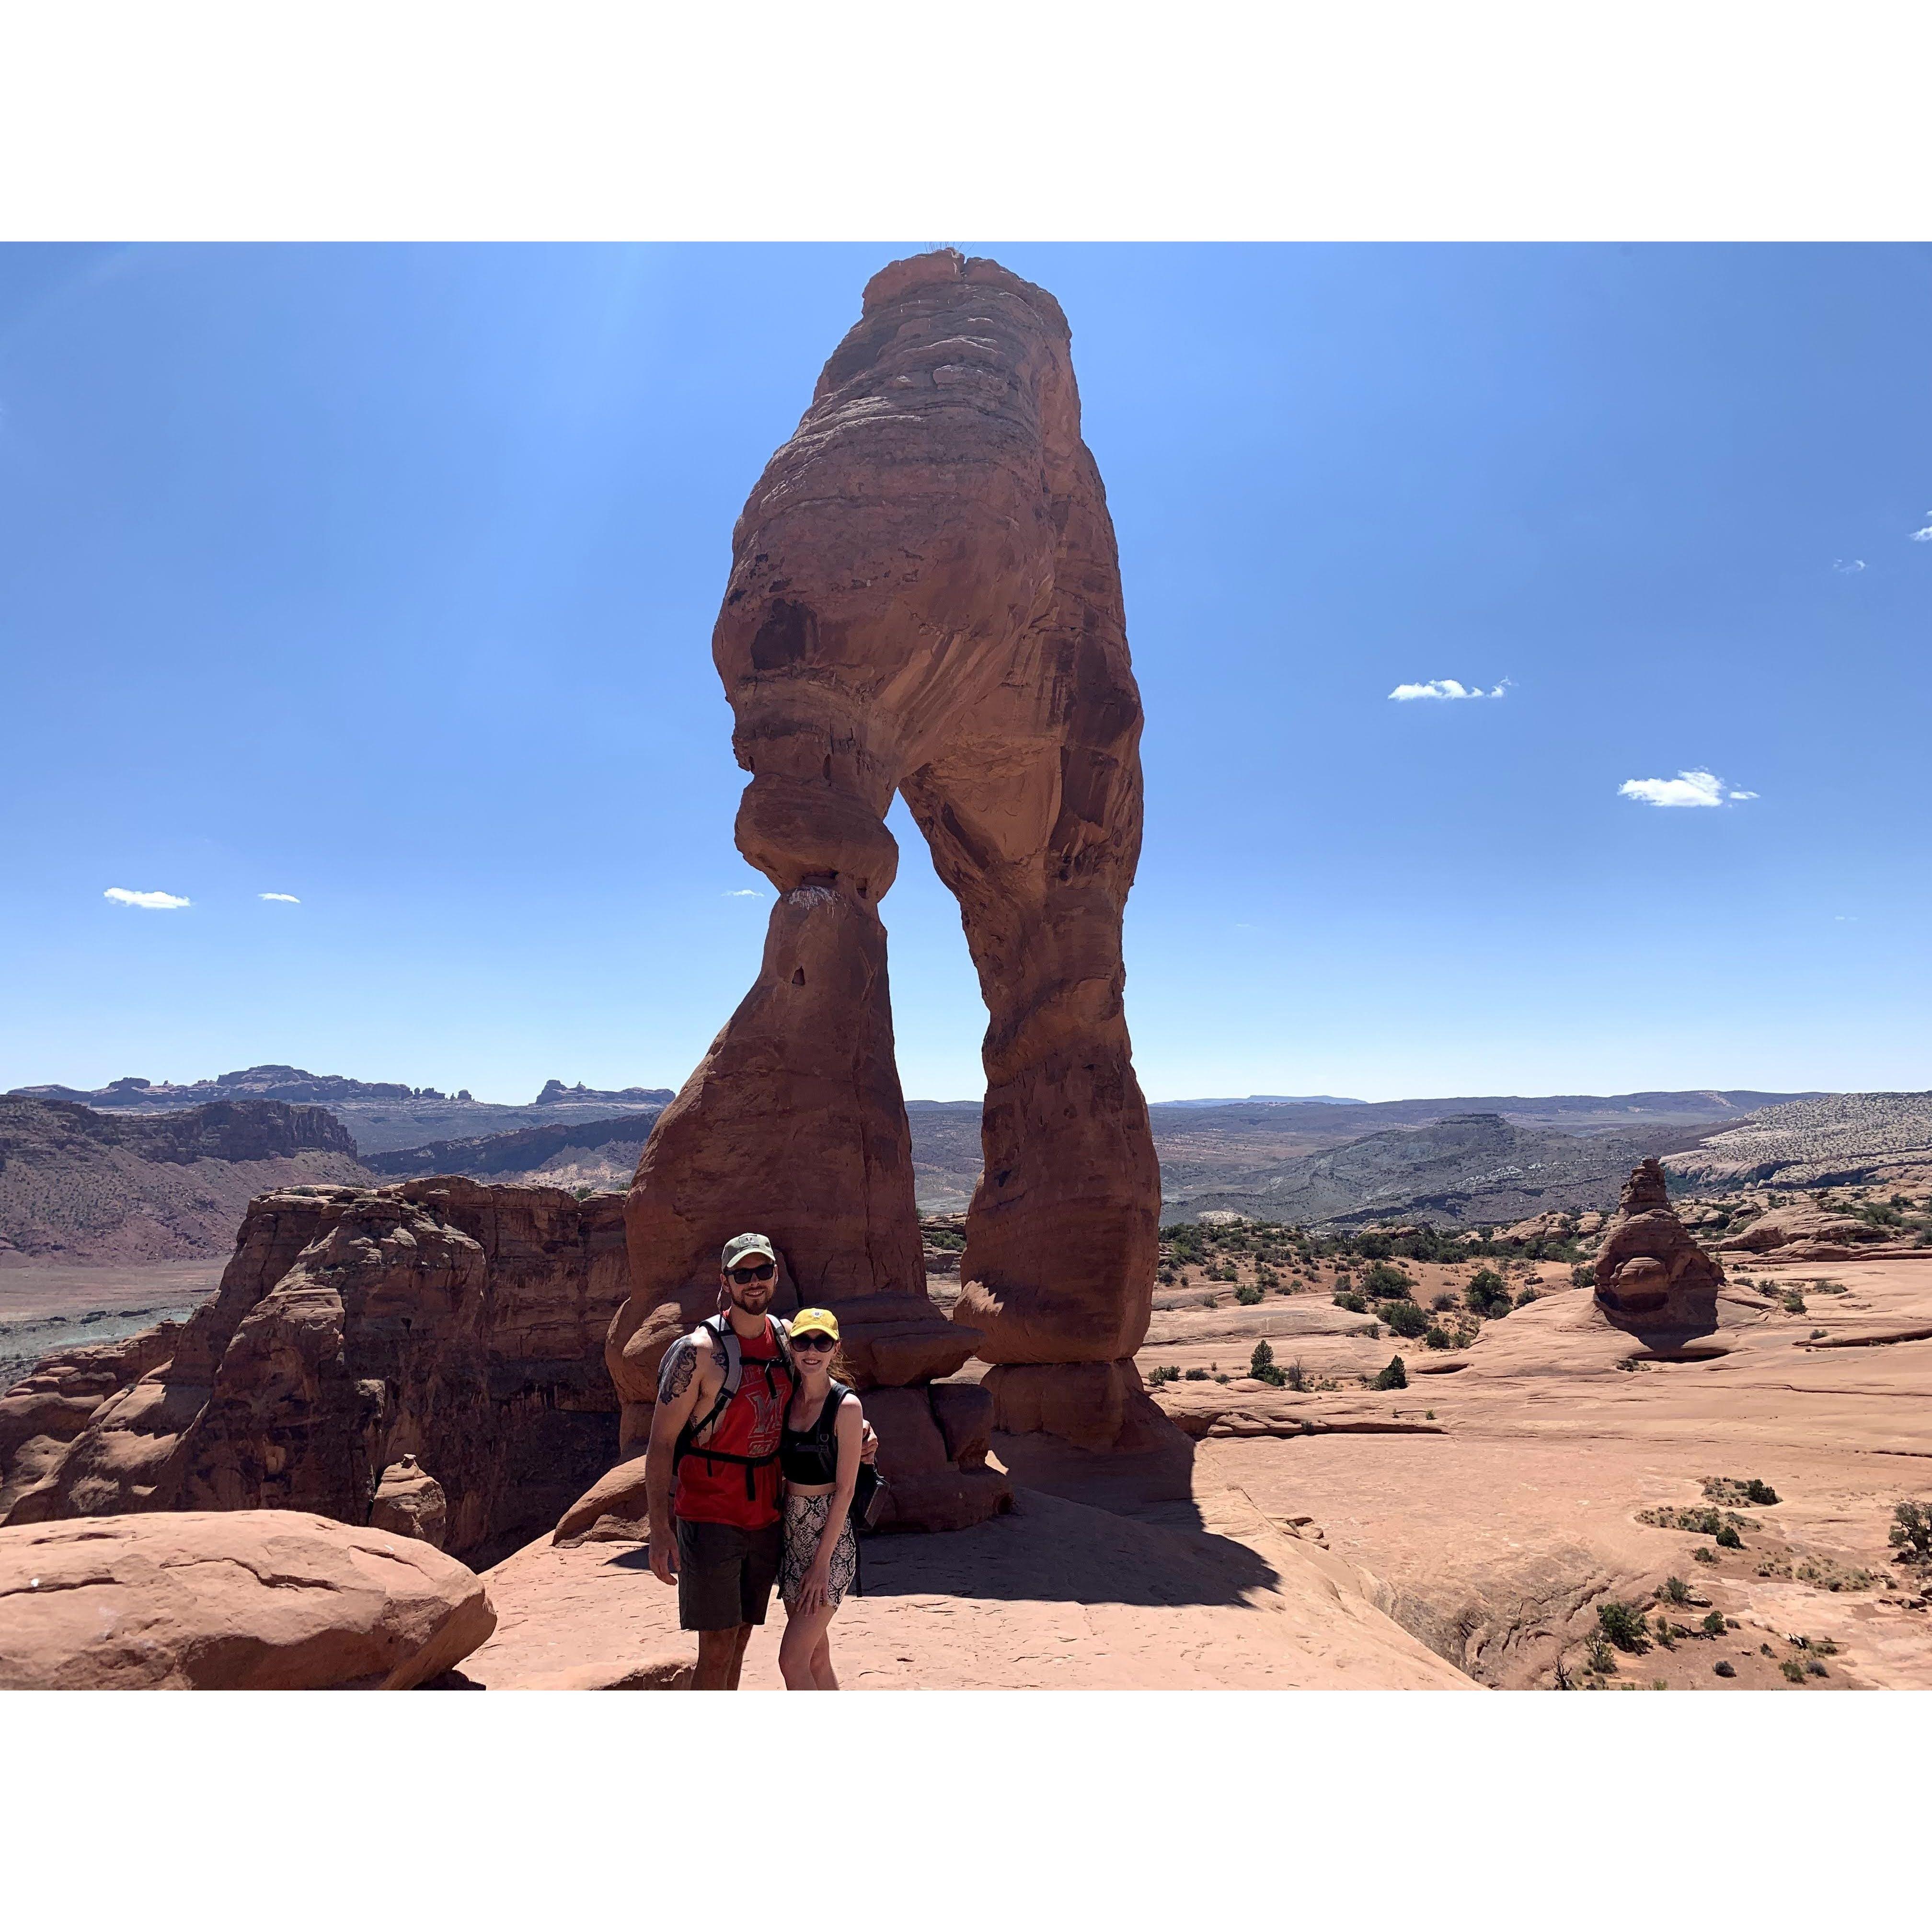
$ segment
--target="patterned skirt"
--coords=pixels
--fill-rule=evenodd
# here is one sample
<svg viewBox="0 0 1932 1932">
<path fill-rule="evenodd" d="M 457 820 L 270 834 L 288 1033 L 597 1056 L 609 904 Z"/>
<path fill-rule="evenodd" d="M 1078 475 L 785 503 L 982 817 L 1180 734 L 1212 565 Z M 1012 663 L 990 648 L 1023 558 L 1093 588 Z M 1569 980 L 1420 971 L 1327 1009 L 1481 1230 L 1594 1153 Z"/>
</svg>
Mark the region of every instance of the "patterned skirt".
<svg viewBox="0 0 1932 1932">
<path fill-rule="evenodd" d="M 834 1498 L 830 1496 L 799 1496 L 787 1493 L 783 1505 L 783 1543 L 778 1578 L 778 1594 L 788 1610 L 795 1604 L 815 1558 Z M 858 1556 L 855 1534 L 849 1515 L 835 1545 L 830 1567 L 827 1599 L 835 1609 L 848 1592 L 856 1593 Z"/>
</svg>

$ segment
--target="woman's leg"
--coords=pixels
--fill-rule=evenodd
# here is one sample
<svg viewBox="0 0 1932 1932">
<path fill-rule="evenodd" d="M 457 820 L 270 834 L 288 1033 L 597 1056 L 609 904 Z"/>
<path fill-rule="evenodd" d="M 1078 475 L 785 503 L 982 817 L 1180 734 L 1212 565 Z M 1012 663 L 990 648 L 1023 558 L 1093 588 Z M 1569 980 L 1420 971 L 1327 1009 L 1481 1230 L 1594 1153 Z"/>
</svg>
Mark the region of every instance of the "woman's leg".
<svg viewBox="0 0 1932 1932">
<path fill-rule="evenodd" d="M 832 1664 L 830 1643 L 830 1621 L 835 1611 L 826 1614 L 825 1624 L 811 1657 L 811 1667 L 814 1688 L 821 1690 L 838 1690 L 841 1688 Z"/>
<path fill-rule="evenodd" d="M 818 1680 L 818 1657 L 822 1648 L 826 1653 L 825 1675 L 830 1676 L 827 1628 L 834 1610 L 824 1606 L 808 1612 L 794 1612 L 788 1605 L 787 1627 L 781 1642 L 779 1665 L 788 1690 L 837 1689 L 836 1678 L 826 1684 Z"/>
</svg>

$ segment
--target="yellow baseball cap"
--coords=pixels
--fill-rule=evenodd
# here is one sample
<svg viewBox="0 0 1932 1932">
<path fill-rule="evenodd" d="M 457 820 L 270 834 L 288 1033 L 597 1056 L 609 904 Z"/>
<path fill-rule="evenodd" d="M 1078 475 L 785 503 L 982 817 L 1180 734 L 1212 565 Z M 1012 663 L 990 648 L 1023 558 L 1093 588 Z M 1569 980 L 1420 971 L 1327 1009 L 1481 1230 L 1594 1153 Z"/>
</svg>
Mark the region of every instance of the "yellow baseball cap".
<svg viewBox="0 0 1932 1932">
<path fill-rule="evenodd" d="M 837 1318 L 830 1310 L 820 1307 L 802 1309 L 789 1323 L 790 1333 L 795 1336 L 802 1334 L 823 1333 L 836 1343 L 841 1337 Z"/>
</svg>

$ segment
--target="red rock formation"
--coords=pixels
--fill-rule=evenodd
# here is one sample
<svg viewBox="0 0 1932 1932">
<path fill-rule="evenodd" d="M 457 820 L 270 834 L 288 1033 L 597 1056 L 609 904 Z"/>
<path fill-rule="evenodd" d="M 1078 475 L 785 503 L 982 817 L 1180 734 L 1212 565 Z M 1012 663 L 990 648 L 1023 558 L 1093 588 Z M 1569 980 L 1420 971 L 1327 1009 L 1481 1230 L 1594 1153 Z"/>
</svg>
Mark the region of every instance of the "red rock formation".
<svg viewBox="0 0 1932 1932">
<path fill-rule="evenodd" d="M 836 1310 L 862 1382 L 903 1386 L 949 1372 L 973 1352 L 1000 1364 L 1126 1364 L 1146 1331 L 1156 1255 L 1159 1171 L 1123 1017 L 1120 923 L 1141 843 L 1140 704 L 1128 661 L 1114 539 L 1097 471 L 1082 441 L 1066 320 L 1052 297 L 992 262 L 944 250 L 891 264 L 866 287 L 862 317 L 829 361 L 798 431 L 774 456 L 740 517 L 713 652 L 736 716 L 734 750 L 751 777 L 736 822 L 739 848 L 778 891 L 758 980 L 656 1127 L 640 1162 L 627 1210 L 636 1301 L 613 1330 L 610 1356 L 635 1444 L 664 1347 L 714 1306 L 718 1247 L 742 1226 L 772 1235 L 799 1295 Z M 881 902 L 898 858 L 884 819 L 895 792 L 904 796 L 957 899 L 988 1010 L 982 1176 L 969 1214 L 962 1295 L 950 1330 L 925 1298 L 906 1118 L 894 1063 Z M 892 1476 L 931 1447 L 922 1424 L 903 1448 L 884 1435 Z M 1036 1420 L 1064 1410 L 1030 1400 Z"/>
<path fill-rule="evenodd" d="M 1596 1264 L 1596 1305 L 1616 1325 L 1636 1329 L 1693 1329 L 1706 1332 L 1716 1326 L 1716 1294 L 1724 1280 L 1721 1268 L 1696 1244 L 1669 1204 L 1666 1177 L 1659 1161 L 1651 1157 L 1634 1169 L 1622 1191 L 1618 1210 L 1606 1230 Z"/>
<path fill-rule="evenodd" d="M 421 1466 L 414 1453 L 409 1453 L 384 1470 L 370 1509 L 369 1526 L 393 1534 L 418 1538 L 440 1550 L 446 1540 L 447 1529 L 447 1498 L 440 1484 Z"/>
<path fill-rule="evenodd" d="M 124 1344 L 116 1370 L 64 1357 L 8 1394 L 2 1424 L 9 1524 L 152 1510 L 290 1508 L 367 1522 L 384 1468 L 408 1454 L 432 1461 L 448 1493 L 448 1544 L 458 1554 L 497 1551 L 548 1526 L 612 1457 L 615 1401 L 597 1363 L 599 1343 L 627 1286 L 619 1201 L 444 1178 L 379 1190 L 322 1187 L 268 1196 L 254 1203 L 218 1294 L 164 1341 Z"/>
<path fill-rule="evenodd" d="M 288 1510 L 119 1516 L 104 1522 L 63 1522 L 0 1529 L 0 1689 L 204 1689 L 412 1688 L 452 1668 L 490 1636 L 496 1618 L 480 1579 L 424 1542 Z"/>
</svg>

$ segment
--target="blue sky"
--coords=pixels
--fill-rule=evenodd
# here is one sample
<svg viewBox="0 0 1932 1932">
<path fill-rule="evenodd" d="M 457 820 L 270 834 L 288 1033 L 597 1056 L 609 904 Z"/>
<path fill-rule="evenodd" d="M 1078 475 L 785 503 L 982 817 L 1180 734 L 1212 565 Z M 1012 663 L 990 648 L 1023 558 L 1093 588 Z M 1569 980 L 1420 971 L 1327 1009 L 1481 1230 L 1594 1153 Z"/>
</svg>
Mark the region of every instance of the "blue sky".
<svg viewBox="0 0 1932 1932">
<path fill-rule="evenodd" d="M 940 237 L 994 255 L 1054 290 L 1072 319 L 1088 434 L 1110 490 L 1146 719 L 1146 851 L 1128 916 L 1129 1012 L 1149 1094 L 1600 1091 L 1685 1085 L 1850 1088 L 1932 1086 L 1926 784 L 1932 709 L 1932 250 L 1914 247 L 1013 247 Z M 0 1084 L 196 1077 L 266 1059 L 522 1101 L 545 1078 L 676 1085 L 751 980 L 768 902 L 730 842 L 740 774 L 708 645 L 736 513 L 881 262 L 917 246 L 0 249 Z M 938 1098 L 976 1093 L 981 1010 L 953 909 L 898 811 L 906 863 L 885 907 L 906 1091 Z M 1656 806 L 1619 788 L 1691 772 L 1754 797 Z M 1392 689 L 1448 679 L 1499 697 L 1394 700 Z M 108 901 L 110 887 L 188 898 L 169 910 Z"/>
</svg>

